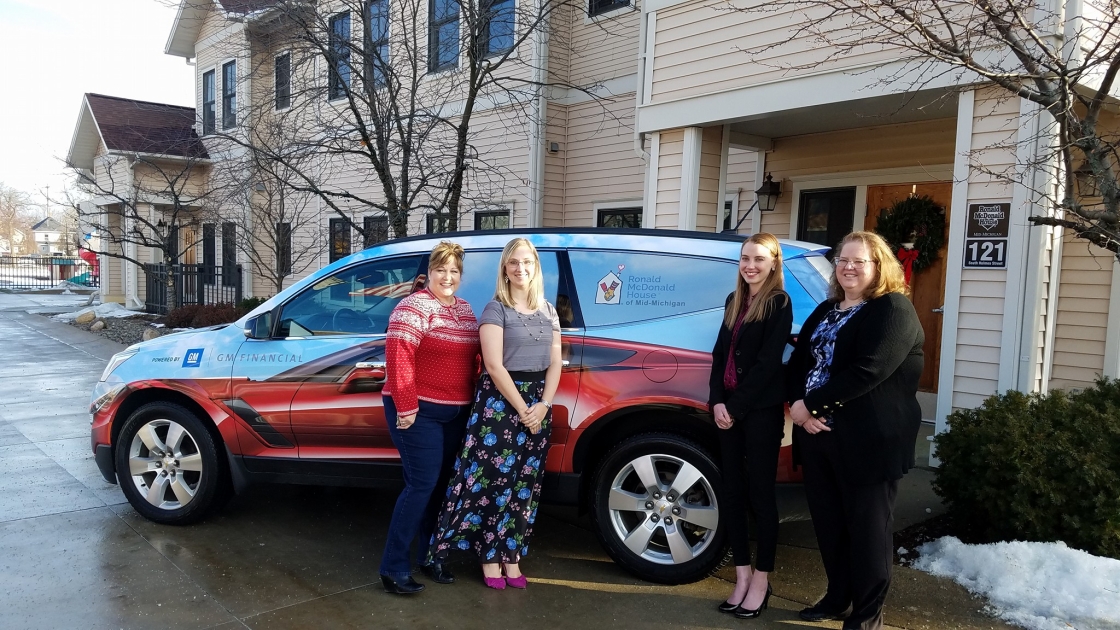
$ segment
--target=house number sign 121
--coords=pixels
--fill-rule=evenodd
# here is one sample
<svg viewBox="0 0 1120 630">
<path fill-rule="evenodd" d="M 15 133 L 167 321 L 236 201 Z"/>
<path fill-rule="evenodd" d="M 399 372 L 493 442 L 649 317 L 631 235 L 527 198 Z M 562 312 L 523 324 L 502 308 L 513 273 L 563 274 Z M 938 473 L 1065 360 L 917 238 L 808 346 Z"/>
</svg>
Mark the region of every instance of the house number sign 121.
<svg viewBox="0 0 1120 630">
<path fill-rule="evenodd" d="M 1010 203 L 993 202 L 970 204 L 968 208 L 963 268 L 1005 269 L 1010 223 Z"/>
<path fill-rule="evenodd" d="M 964 268 L 974 268 L 1001 269 L 1006 268 L 1007 239 L 966 239 L 964 261 Z"/>
</svg>

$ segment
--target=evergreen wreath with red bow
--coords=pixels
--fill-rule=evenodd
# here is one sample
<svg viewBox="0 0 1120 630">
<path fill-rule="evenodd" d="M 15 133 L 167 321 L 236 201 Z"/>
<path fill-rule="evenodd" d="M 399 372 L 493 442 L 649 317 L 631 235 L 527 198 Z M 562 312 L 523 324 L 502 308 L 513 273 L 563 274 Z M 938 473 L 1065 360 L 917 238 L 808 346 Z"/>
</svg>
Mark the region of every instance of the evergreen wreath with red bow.
<svg viewBox="0 0 1120 630">
<path fill-rule="evenodd" d="M 930 196 L 911 196 L 897 202 L 891 208 L 882 210 L 874 230 L 887 241 L 904 267 L 907 283 L 909 284 L 913 273 L 919 272 L 932 264 L 945 242 L 945 209 L 930 198 Z M 903 247 L 902 243 L 913 243 L 913 247 L 910 251 Z"/>
</svg>

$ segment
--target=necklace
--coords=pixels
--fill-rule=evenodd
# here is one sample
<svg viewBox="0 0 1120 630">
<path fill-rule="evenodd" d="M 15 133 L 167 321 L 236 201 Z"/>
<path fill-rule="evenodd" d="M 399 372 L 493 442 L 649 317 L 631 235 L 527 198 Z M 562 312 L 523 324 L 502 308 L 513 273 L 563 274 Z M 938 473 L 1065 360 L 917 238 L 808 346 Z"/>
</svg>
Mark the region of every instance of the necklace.
<svg viewBox="0 0 1120 630">
<path fill-rule="evenodd" d="M 551 327 L 546 325 L 543 318 L 538 316 L 540 312 L 528 315 L 523 314 L 515 308 L 518 317 L 526 331 L 529 337 L 535 341 L 543 341 L 546 335 Z M 539 325 L 538 335 L 533 335 L 533 329 L 529 327 L 529 322 L 534 322 L 534 326 Z"/>
</svg>

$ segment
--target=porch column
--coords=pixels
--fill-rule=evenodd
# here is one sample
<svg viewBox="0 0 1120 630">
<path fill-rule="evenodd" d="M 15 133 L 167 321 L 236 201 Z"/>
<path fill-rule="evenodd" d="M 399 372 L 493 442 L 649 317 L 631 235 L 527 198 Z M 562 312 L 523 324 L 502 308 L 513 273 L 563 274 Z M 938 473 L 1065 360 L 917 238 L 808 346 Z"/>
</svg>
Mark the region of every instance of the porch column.
<svg viewBox="0 0 1120 630">
<path fill-rule="evenodd" d="M 646 191 L 647 202 L 643 216 L 643 224 L 651 227 L 688 230 L 716 231 L 722 200 L 721 184 L 725 173 L 728 152 L 724 125 L 706 128 L 692 127 L 651 133 L 650 162 L 647 172 Z"/>
<path fill-rule="evenodd" d="M 1112 271 L 1109 302 L 1109 308 L 1104 359 L 1103 376 L 1111 378 L 1120 378 L 1120 263 L 1114 260 L 1112 264 Z"/>
</svg>

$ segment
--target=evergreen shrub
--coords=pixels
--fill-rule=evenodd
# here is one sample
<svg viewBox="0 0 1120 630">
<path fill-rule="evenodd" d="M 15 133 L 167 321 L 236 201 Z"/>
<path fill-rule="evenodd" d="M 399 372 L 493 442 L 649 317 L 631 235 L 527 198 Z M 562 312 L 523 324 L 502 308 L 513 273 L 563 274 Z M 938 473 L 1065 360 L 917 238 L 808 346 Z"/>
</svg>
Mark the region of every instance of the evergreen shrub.
<svg viewBox="0 0 1120 630">
<path fill-rule="evenodd" d="M 1120 558 L 1120 381 L 1100 378 L 1094 386 L 1076 394 L 1058 390 L 1043 396 L 1012 391 L 989 397 L 979 409 L 954 411 L 948 418 L 949 431 L 935 437 L 936 453 L 941 462 L 933 487 L 947 505 L 951 519 L 962 534 L 980 543 L 1003 540 L 1059 541 L 1097 555 Z"/>
</svg>

